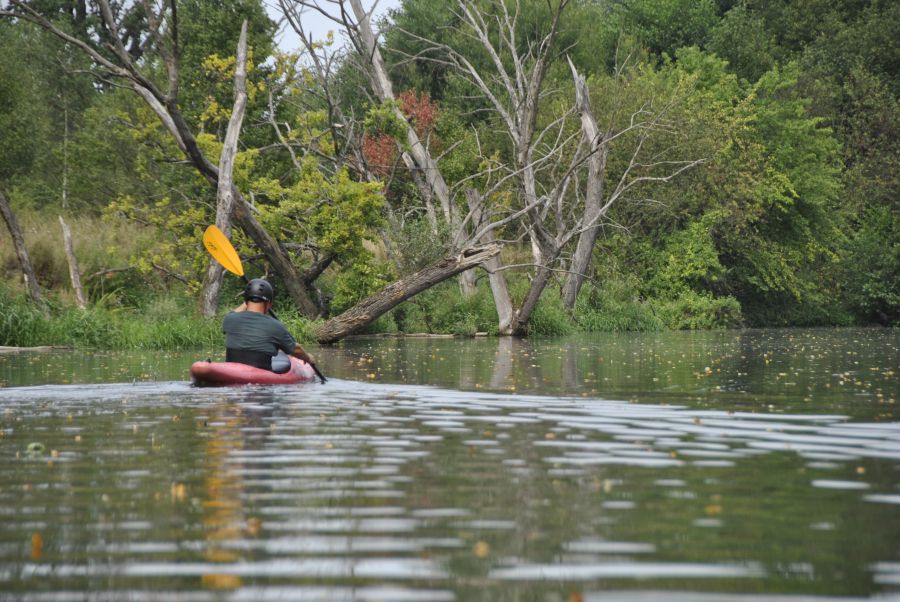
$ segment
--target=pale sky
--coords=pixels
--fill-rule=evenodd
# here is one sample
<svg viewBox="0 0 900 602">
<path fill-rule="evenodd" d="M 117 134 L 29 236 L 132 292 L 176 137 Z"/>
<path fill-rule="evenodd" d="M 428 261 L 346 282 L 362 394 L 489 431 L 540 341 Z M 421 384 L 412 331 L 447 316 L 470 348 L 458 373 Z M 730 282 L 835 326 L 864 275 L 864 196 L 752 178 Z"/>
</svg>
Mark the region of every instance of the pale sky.
<svg viewBox="0 0 900 602">
<path fill-rule="evenodd" d="M 302 13 L 301 23 L 313 36 L 317 40 L 324 39 L 330 29 L 335 31 L 335 37 L 338 41 L 343 40 L 337 24 L 316 11 L 306 8 Z M 276 37 L 276 43 L 280 49 L 288 51 L 297 49 L 299 45 L 299 40 L 289 25 L 285 22 Z M 362 4 L 367 10 L 375 5 L 374 21 L 385 14 L 390 9 L 400 7 L 400 0 L 362 0 Z M 282 16 L 278 0 L 263 0 L 272 19 L 279 23 Z M 318 0 L 318 5 L 333 14 L 337 14 L 336 5 L 336 0 Z"/>
</svg>

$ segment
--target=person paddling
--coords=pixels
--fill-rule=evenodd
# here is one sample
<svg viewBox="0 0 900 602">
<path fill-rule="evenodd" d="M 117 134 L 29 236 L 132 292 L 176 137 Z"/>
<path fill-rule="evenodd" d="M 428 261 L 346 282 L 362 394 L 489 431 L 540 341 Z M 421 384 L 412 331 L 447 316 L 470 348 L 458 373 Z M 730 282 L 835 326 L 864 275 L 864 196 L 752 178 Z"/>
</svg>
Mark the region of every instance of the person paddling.
<svg viewBox="0 0 900 602">
<path fill-rule="evenodd" d="M 243 293 L 245 302 L 226 315 L 223 322 L 223 331 L 225 335 L 226 361 L 241 363 L 275 372 L 286 372 L 290 366 L 290 361 L 285 354 L 294 356 L 315 367 L 314 360 L 294 338 L 283 324 L 269 313 L 274 299 L 274 289 L 269 282 L 263 279 L 254 279 L 249 281 Z"/>
</svg>

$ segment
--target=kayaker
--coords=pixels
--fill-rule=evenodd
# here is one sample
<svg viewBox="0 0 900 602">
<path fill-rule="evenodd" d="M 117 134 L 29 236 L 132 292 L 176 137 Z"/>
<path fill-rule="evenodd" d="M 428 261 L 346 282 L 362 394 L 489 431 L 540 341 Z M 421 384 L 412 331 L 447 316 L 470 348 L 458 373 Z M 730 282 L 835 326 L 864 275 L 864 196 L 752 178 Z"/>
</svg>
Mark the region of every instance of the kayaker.
<svg viewBox="0 0 900 602">
<path fill-rule="evenodd" d="M 280 321 L 269 315 L 274 297 L 274 290 L 271 284 L 263 279 L 254 279 L 249 281 L 243 293 L 245 302 L 226 315 L 223 322 L 223 331 L 225 335 L 226 361 L 237 362 L 276 372 L 286 372 L 290 366 L 290 361 L 285 354 L 294 356 L 314 366 L 314 360 L 294 338 Z"/>
</svg>

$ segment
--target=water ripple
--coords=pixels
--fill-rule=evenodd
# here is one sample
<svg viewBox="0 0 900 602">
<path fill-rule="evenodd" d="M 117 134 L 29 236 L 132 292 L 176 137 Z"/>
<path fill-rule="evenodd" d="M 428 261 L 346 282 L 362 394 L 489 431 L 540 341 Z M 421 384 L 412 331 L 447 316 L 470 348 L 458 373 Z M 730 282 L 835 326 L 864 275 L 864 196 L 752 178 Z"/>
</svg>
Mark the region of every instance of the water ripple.
<svg viewBox="0 0 900 602">
<path fill-rule="evenodd" d="M 561 599 L 558 594 L 583 588 L 582 599 L 638 600 L 643 593 L 600 592 L 606 586 L 647 580 L 693 587 L 699 582 L 797 591 L 810 581 L 838 588 L 844 580 L 865 584 L 868 593 L 900 586 L 896 557 L 900 424 L 852 421 L 845 415 L 734 412 L 613 400 L 458 392 L 436 388 L 352 383 L 335 379 L 326 386 L 196 390 L 177 383 L 0 389 L 0 590 L 20 591 L 22 600 L 64 600 L 71 590 L 99 587 L 135 600 L 457 600 L 466 592 L 485 589 L 484 600 Z M 543 598 L 532 587 L 556 592 Z M 159 588 L 155 595 L 130 588 Z"/>
</svg>

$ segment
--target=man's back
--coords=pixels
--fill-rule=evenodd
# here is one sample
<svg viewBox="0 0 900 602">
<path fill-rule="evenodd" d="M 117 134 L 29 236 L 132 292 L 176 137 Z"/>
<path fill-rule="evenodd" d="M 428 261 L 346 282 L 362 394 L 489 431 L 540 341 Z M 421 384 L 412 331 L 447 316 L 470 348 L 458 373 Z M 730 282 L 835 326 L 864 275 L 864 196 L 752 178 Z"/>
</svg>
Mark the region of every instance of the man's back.
<svg viewBox="0 0 900 602">
<path fill-rule="evenodd" d="M 265 314 L 252 311 L 243 311 L 228 313 L 223 322 L 223 330 L 225 334 L 225 346 L 229 353 L 234 356 L 234 352 L 252 352 L 261 358 L 265 356 L 268 362 L 280 349 L 289 354 L 293 353 L 296 345 L 295 339 L 279 321 Z M 261 359 L 250 363 L 254 365 L 262 363 Z"/>
</svg>

